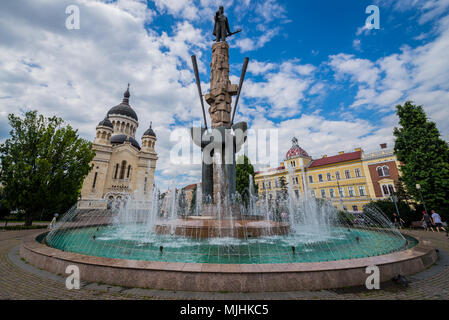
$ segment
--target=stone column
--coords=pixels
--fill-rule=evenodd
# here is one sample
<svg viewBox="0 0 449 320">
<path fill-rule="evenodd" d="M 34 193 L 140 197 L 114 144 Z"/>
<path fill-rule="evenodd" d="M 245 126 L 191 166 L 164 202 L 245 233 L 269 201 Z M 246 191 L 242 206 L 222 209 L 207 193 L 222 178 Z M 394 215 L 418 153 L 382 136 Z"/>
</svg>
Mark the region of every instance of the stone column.
<svg viewBox="0 0 449 320">
<path fill-rule="evenodd" d="M 218 42 L 213 44 L 212 49 L 211 74 L 210 85 L 210 92 L 205 95 L 206 102 L 210 105 L 209 110 L 212 124 L 211 125 L 212 129 L 218 128 L 222 134 L 222 147 L 215 150 L 214 158 L 221 158 L 221 161 L 215 161 L 213 168 L 213 184 L 214 202 L 218 203 L 217 193 L 219 192 L 222 198 L 228 192 L 227 183 L 228 179 L 227 175 L 229 174 L 226 165 L 224 164 L 225 158 L 224 149 L 225 135 L 224 133 L 226 128 L 230 128 L 232 105 L 232 96 L 237 94 L 238 89 L 238 85 L 231 84 L 229 77 L 229 47 L 227 42 Z"/>
<path fill-rule="evenodd" d="M 212 123 L 212 128 L 221 127 L 219 126 L 230 127 L 231 113 L 232 108 L 231 104 L 232 100 L 232 96 L 237 94 L 238 89 L 238 85 L 231 84 L 229 77 L 229 47 L 227 42 L 219 42 L 213 44 L 212 49 L 211 75 L 210 86 L 210 93 L 205 95 L 206 102 L 210 105 L 209 111 Z"/>
</svg>

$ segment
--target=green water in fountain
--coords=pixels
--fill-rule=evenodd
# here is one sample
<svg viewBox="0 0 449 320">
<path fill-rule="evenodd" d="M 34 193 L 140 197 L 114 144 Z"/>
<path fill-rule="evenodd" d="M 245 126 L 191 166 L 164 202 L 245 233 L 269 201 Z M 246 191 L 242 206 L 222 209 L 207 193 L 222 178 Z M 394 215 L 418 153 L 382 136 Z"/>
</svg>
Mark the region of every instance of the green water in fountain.
<svg viewBox="0 0 449 320">
<path fill-rule="evenodd" d="M 334 227 L 328 236 L 324 236 L 307 232 L 307 226 L 294 235 L 286 236 L 277 236 L 248 239 L 224 238 L 195 239 L 177 236 L 150 234 L 145 225 L 137 225 L 131 228 L 112 226 L 89 227 L 58 230 L 58 234 L 51 238 L 49 245 L 61 250 L 93 256 L 124 259 L 153 261 L 176 262 L 234 264 L 258 264 L 330 261 L 352 259 L 380 255 L 402 250 L 416 245 L 417 241 L 410 237 L 400 238 L 394 233 L 387 231 L 360 229 L 355 228 L 351 229 Z"/>
</svg>

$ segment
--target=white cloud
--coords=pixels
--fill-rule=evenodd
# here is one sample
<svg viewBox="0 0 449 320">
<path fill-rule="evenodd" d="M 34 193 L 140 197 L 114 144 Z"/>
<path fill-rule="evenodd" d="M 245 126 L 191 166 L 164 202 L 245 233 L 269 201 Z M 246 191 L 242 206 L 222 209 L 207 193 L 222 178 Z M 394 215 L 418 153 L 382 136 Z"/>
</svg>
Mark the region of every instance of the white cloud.
<svg viewBox="0 0 449 320">
<path fill-rule="evenodd" d="M 404 46 L 399 53 L 392 54 L 374 61 L 357 58 L 353 55 L 341 54 L 331 56 L 329 64 L 334 70 L 337 79 L 341 79 L 348 75 L 354 85 L 359 87 L 352 107 L 359 107 L 376 108 L 382 111 L 391 111 L 396 104 L 402 103 L 406 100 L 411 100 L 418 104 L 422 104 L 431 119 L 437 122 L 439 128 L 445 138 L 449 137 L 449 124 L 444 120 L 449 118 L 449 108 L 447 108 L 447 97 L 449 93 L 449 66 L 448 62 L 449 42 L 449 16 L 444 16 L 435 25 L 439 33 L 433 41 L 414 48 Z M 442 7 L 442 3 L 433 2 L 432 7 L 438 5 Z"/>
</svg>

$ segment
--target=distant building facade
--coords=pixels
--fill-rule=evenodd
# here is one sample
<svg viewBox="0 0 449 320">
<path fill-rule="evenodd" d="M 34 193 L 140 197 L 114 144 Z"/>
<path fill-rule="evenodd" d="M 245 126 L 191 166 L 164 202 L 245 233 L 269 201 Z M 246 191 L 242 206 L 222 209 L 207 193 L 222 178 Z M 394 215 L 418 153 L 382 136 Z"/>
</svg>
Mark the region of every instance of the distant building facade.
<svg viewBox="0 0 449 320">
<path fill-rule="evenodd" d="M 129 104 L 130 93 L 128 85 L 122 102 L 109 110 L 105 118 L 96 126 L 96 135 L 92 147 L 96 154 L 92 162 L 93 168 L 85 179 L 81 192 L 81 197 L 78 202 L 78 208 L 85 209 L 105 209 L 114 200 L 129 196 L 141 200 L 150 200 L 153 186 L 156 164 L 158 157 L 155 151 L 156 135 L 150 125 L 149 129 L 142 136 L 142 147 L 134 137 L 139 124 L 137 115 Z"/>
<path fill-rule="evenodd" d="M 306 191 L 309 196 L 328 200 L 338 209 L 356 213 L 362 212 L 364 206 L 373 200 L 386 199 L 395 192 L 400 173 L 399 164 L 392 149 L 388 149 L 386 144 L 381 144 L 381 149 L 370 153 L 365 153 L 360 147 L 351 152 L 346 153 L 342 151 L 336 155 L 330 156 L 325 155 L 318 159 L 312 159 L 305 150 L 300 147 L 296 138 L 293 138 L 291 147 L 286 154 L 285 160 L 276 168 L 269 168 L 256 172 L 255 179 L 259 194 L 272 200 L 280 189 L 279 178 L 283 177 L 291 186 L 296 197 L 301 197 Z"/>
</svg>

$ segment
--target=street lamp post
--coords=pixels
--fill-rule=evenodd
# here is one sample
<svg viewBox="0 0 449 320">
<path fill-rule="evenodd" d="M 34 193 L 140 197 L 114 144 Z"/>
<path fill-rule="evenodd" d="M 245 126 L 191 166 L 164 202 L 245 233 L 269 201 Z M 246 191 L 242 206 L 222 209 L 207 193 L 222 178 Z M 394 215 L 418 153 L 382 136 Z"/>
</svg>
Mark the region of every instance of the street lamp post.
<svg viewBox="0 0 449 320">
<path fill-rule="evenodd" d="M 338 191 L 340 199 L 341 207 L 344 212 L 345 210 L 344 208 L 342 196 L 339 183 L 339 178 L 335 177 L 337 182 Z"/>
<path fill-rule="evenodd" d="M 424 209 L 427 215 L 427 210 L 425 204 L 422 194 L 421 190 L 421 186 L 420 184 L 416 184 L 416 189 L 419 191 L 420 195 L 424 208 Z"/>
<path fill-rule="evenodd" d="M 396 211 L 398 215 L 399 220 L 400 219 L 400 215 L 397 203 L 398 201 L 398 197 L 396 195 L 392 195 L 391 198 L 395 205 Z"/>
</svg>

